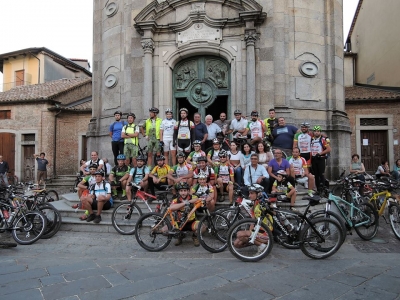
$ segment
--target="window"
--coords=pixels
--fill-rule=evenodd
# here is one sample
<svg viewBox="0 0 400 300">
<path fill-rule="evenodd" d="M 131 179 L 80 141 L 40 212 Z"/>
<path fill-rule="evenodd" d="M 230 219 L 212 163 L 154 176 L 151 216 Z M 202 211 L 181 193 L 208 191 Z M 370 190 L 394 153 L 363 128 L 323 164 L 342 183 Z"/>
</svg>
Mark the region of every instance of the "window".
<svg viewBox="0 0 400 300">
<path fill-rule="evenodd" d="M 24 85 L 24 70 L 17 70 L 19 71 L 15 71 L 15 84 L 16 82 L 15 86 L 20 86 Z"/>
<path fill-rule="evenodd" d="M 23 137 L 23 141 L 35 141 L 35 134 L 23 134 L 22 137 Z"/>
<path fill-rule="evenodd" d="M 7 119 L 11 119 L 11 110 L 0 110 L 0 119 L 2 120 Z"/>
<path fill-rule="evenodd" d="M 387 126 L 388 124 L 388 119 L 386 118 L 360 118 L 360 126 Z"/>
</svg>

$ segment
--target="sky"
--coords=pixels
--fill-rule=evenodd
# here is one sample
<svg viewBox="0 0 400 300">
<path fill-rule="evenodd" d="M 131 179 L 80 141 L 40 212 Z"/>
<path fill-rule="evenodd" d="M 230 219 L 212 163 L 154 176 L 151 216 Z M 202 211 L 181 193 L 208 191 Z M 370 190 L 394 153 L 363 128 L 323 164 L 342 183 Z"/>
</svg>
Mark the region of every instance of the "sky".
<svg viewBox="0 0 400 300">
<path fill-rule="evenodd" d="M 93 9 L 93 0 L 9 0 L 5 1 L 1 1 L 0 20 L 0 54 L 33 47 L 45 47 L 67 58 L 77 58 L 88 59 L 92 65 Z M 344 13 L 343 17 L 344 39 L 346 38 L 357 6 L 358 0 L 343 0 L 343 9 Z M 0 73 L 0 83 L 3 81 L 2 73 Z M 3 85 L 0 84 L 0 92 Z"/>
</svg>

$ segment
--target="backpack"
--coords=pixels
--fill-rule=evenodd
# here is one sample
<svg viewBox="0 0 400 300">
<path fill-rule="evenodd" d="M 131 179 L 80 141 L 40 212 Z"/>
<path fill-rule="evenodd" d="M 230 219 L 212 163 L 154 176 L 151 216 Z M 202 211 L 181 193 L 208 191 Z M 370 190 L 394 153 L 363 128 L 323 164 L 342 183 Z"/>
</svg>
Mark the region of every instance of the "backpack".
<svg viewBox="0 0 400 300">
<path fill-rule="evenodd" d="M 89 189 L 90 193 L 89 191 L 90 194 L 93 190 L 94 193 L 96 184 L 94 184 L 90 186 Z M 105 180 L 102 180 L 103 186 L 104 191 L 105 189 Z"/>
<path fill-rule="evenodd" d="M 132 180 L 134 180 L 136 176 L 137 171 L 137 167 L 135 167 L 134 173 L 132 175 Z M 145 175 L 144 170 L 145 166 L 141 167 L 143 168 L 142 177 L 143 179 Z"/>
</svg>

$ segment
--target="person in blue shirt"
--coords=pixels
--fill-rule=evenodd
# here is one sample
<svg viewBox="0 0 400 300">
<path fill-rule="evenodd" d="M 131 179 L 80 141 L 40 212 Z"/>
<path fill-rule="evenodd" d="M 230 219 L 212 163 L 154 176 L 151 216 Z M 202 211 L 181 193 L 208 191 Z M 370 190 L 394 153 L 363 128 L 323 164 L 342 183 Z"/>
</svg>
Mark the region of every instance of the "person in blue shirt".
<svg viewBox="0 0 400 300">
<path fill-rule="evenodd" d="M 291 153 L 293 148 L 294 138 L 295 135 L 298 130 L 299 129 L 294 126 L 290 125 L 286 125 L 285 119 L 283 117 L 279 117 L 278 120 L 278 126 L 273 129 L 272 134 L 273 138 L 273 142 L 272 144 L 275 148 L 279 148 L 287 153 Z"/>
<path fill-rule="evenodd" d="M 116 165 L 118 164 L 117 160 L 117 156 L 120 154 L 124 154 L 124 140 L 121 136 L 122 129 L 124 125 L 128 125 L 126 121 L 121 121 L 122 113 L 121 111 L 116 111 L 114 114 L 115 120 L 116 121 L 112 123 L 109 128 L 109 136 L 110 136 L 112 140 L 111 142 L 112 150 L 114 157 L 114 164 Z"/>
<path fill-rule="evenodd" d="M 245 167 L 244 176 L 244 183 L 246 186 L 250 186 L 254 184 L 258 184 L 262 186 L 263 186 L 265 192 L 267 192 L 269 187 L 269 175 L 265 168 L 261 165 L 258 164 L 258 156 L 256 153 L 252 153 L 250 159 L 250 165 L 249 165 Z M 246 188 L 244 191 L 245 195 L 246 193 Z"/>
</svg>

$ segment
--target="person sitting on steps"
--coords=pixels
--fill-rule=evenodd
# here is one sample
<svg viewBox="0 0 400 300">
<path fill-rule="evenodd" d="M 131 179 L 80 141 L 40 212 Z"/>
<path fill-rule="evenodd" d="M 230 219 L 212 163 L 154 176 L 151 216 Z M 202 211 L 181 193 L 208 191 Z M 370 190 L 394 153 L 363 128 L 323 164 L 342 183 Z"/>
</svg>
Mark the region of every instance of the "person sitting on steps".
<svg viewBox="0 0 400 300">
<path fill-rule="evenodd" d="M 288 176 L 288 175 L 285 171 L 281 170 L 280 169 L 277 173 L 277 178 L 274 182 L 272 188 L 272 193 L 276 192 L 285 193 L 285 196 L 290 199 L 290 210 L 295 211 L 294 205 L 296 200 L 297 193 L 295 187 L 287 180 Z"/>
<path fill-rule="evenodd" d="M 129 176 L 129 172 L 130 168 L 125 164 L 126 156 L 123 154 L 119 154 L 117 157 L 117 165 L 112 168 L 112 169 L 109 176 L 109 181 L 111 184 L 112 191 L 112 195 L 117 198 L 117 189 L 122 190 L 122 195 L 121 200 L 125 200 L 127 198 L 126 195 L 126 188 L 127 180 Z"/>
</svg>

